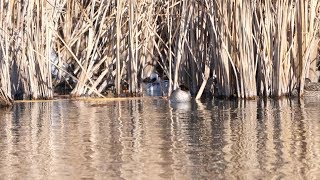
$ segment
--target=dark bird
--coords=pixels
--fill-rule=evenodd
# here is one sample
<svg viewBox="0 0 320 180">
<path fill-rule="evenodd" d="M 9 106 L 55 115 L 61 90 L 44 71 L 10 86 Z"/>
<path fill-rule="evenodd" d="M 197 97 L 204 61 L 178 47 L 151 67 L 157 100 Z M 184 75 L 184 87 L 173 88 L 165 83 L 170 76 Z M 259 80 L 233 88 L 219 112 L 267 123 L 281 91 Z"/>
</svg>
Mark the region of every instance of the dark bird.
<svg viewBox="0 0 320 180">
<path fill-rule="evenodd" d="M 310 82 L 312 81 L 308 78 L 306 78 L 305 81 L 305 85 L 304 87 L 305 91 L 320 91 L 320 83 L 316 82 Z"/>
</svg>

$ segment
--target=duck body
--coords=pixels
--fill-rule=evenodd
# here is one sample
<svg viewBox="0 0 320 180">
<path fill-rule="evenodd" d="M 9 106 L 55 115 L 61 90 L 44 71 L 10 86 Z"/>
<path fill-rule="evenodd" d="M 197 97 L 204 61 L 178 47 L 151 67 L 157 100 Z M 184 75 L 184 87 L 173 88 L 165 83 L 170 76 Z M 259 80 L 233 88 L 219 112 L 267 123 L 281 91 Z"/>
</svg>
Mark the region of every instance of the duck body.
<svg viewBox="0 0 320 180">
<path fill-rule="evenodd" d="M 180 88 L 178 88 L 172 92 L 170 96 L 170 102 L 175 103 L 179 103 L 190 102 L 191 100 L 191 95 L 189 91 L 187 90 L 183 90 Z"/>
<path fill-rule="evenodd" d="M 151 96 L 161 96 L 165 94 L 167 94 L 168 90 L 169 84 L 167 80 L 162 80 L 157 73 L 152 73 L 150 76 L 143 80 L 144 84 L 145 84 L 144 88 L 146 93 L 146 95 Z"/>
<path fill-rule="evenodd" d="M 148 96 L 160 96 L 161 94 L 161 84 L 159 83 L 147 83 L 145 86 L 145 90 Z"/>
<path fill-rule="evenodd" d="M 320 83 L 314 82 L 310 82 L 306 84 L 304 88 L 306 91 L 320 91 Z"/>
<path fill-rule="evenodd" d="M 305 82 L 304 91 L 305 89 L 304 96 L 306 97 L 319 98 L 320 98 L 320 83 L 318 82 L 311 82 L 311 80 L 307 78 L 306 77 Z"/>
</svg>

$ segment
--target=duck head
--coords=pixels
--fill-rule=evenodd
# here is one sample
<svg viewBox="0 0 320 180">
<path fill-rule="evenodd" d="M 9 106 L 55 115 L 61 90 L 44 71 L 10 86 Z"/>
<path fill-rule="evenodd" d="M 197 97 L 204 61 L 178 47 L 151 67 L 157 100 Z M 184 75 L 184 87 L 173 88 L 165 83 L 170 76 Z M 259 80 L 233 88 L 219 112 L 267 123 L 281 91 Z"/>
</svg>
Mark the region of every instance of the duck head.
<svg viewBox="0 0 320 180">
<path fill-rule="evenodd" d="M 144 79 L 143 80 L 144 83 L 155 83 L 160 81 L 160 79 L 158 73 L 154 72 L 150 74 L 150 76 Z"/>
<path fill-rule="evenodd" d="M 183 85 L 179 85 L 179 87 L 182 91 L 189 92 L 189 89 L 186 85 L 182 84 Z"/>
</svg>

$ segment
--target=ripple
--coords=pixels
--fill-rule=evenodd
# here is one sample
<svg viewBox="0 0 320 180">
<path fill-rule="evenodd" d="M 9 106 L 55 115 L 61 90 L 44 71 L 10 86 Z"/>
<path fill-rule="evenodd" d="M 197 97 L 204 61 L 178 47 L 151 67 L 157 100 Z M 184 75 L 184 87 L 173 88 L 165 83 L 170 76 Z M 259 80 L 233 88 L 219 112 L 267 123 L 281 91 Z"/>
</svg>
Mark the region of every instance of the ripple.
<svg viewBox="0 0 320 180">
<path fill-rule="evenodd" d="M 61 101 L 34 103 L 18 103 L 10 110 L 1 110 L 0 119 L 0 176 L 5 179 L 15 179 L 21 177 L 25 177 L 29 179 L 79 179 L 83 178 L 112 179 L 209 179 L 213 177 L 217 179 L 261 179 L 284 178 L 315 179 L 320 176 L 320 139 L 319 102 L 311 102 L 283 100 L 269 100 L 263 103 L 259 100 L 249 101 L 228 101 L 224 100 L 202 101 L 193 101 L 180 107 L 176 106 L 161 98 L 139 98 L 117 101 Z"/>
</svg>

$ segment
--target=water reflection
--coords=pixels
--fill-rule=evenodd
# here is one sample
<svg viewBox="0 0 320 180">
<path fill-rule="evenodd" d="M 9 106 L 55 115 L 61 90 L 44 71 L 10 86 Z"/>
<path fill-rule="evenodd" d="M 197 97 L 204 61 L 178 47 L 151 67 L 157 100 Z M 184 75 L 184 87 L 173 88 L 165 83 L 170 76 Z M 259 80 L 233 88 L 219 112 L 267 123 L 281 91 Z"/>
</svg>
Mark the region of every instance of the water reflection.
<svg viewBox="0 0 320 180">
<path fill-rule="evenodd" d="M 320 176 L 320 156 L 319 102 L 307 102 L 294 100 L 242 101 L 232 101 L 218 100 L 202 102 L 194 101 L 182 108 L 173 105 L 162 99 L 155 98 L 138 99 L 111 101 L 79 101 L 71 100 L 29 103 L 17 103 L 12 109 L 0 110 L 0 176 L 4 179 L 15 179 L 23 177 L 30 179 L 78 179 L 83 178 L 106 179 L 257 179 L 285 178 L 314 179 Z"/>
</svg>

